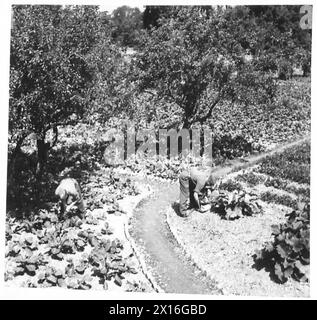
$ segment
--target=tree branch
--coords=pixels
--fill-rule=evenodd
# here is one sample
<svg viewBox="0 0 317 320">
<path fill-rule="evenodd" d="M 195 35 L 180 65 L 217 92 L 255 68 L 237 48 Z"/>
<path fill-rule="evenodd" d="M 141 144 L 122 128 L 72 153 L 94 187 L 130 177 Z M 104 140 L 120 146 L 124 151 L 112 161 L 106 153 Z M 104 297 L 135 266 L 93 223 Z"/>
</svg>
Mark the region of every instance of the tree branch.
<svg viewBox="0 0 317 320">
<path fill-rule="evenodd" d="M 207 120 L 211 115 L 213 110 L 218 103 L 221 99 L 221 94 L 220 91 L 217 97 L 211 106 L 206 115 L 203 116 L 198 118 L 199 119 L 195 119 L 201 123 Z"/>
<path fill-rule="evenodd" d="M 49 150 L 55 146 L 57 142 L 58 136 L 58 129 L 57 125 L 53 127 L 54 137 L 54 139 L 52 143 L 50 143 L 50 145 L 48 149 Z"/>
</svg>

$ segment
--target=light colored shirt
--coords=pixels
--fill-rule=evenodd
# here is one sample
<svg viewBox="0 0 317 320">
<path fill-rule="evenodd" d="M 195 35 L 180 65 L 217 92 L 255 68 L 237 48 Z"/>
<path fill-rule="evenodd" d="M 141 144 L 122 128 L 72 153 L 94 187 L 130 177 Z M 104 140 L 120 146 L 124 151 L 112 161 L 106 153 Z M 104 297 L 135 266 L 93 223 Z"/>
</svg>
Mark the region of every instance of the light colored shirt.
<svg viewBox="0 0 317 320">
<path fill-rule="evenodd" d="M 210 175 L 210 170 L 203 170 L 196 167 L 192 167 L 189 171 L 190 177 L 195 186 L 194 192 L 197 192 L 199 195 L 201 192 L 205 187 L 207 182 Z"/>
</svg>

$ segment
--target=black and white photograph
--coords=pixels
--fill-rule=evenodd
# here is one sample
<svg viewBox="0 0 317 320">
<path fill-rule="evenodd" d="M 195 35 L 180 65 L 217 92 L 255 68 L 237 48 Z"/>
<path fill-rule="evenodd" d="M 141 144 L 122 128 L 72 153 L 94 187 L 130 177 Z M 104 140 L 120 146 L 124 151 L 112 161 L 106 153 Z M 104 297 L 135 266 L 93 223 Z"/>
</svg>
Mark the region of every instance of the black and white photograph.
<svg viewBox="0 0 317 320">
<path fill-rule="evenodd" d="M 24 295 L 51 292 L 58 296 L 80 293 L 88 295 L 103 294 L 104 299 L 123 296 L 127 299 L 184 295 L 188 297 L 279 298 L 309 299 L 311 295 L 310 213 L 311 207 L 312 87 L 312 53 L 313 5 L 299 1 L 289 5 L 276 1 L 266 4 L 228 2 L 153 3 L 138 1 L 66 3 L 52 2 L 13 2 L 8 5 L 9 25 L 7 56 L 8 65 L 1 76 L 4 80 L 1 141 L 3 161 L 1 170 L 4 189 L 1 193 L 3 209 L 3 285 L 5 290 L 24 290 Z"/>
</svg>

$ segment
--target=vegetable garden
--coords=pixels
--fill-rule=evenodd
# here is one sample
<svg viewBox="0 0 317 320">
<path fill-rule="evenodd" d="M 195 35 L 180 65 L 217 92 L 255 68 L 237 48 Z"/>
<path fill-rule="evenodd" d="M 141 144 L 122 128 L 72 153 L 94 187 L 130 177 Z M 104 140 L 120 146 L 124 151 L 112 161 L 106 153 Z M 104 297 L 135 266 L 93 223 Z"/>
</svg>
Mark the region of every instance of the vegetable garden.
<svg viewBox="0 0 317 320">
<path fill-rule="evenodd" d="M 6 285 L 20 287 L 59 287 L 71 289 L 152 292 L 156 290 L 144 268 L 151 259 L 142 255 L 142 243 L 137 241 L 140 252 L 136 251 L 127 232 L 132 231 L 131 222 L 137 209 L 150 194 L 171 191 L 168 205 L 143 214 L 153 214 L 159 219 L 167 219 L 171 231 L 165 230 L 159 238 L 168 246 L 174 245 L 188 253 L 187 263 L 193 262 L 211 278 L 220 293 L 245 295 L 306 296 L 309 288 L 310 238 L 310 165 L 311 87 L 310 70 L 311 31 L 296 30 L 295 22 L 299 15 L 297 6 L 260 6 L 259 11 L 254 6 L 218 7 L 198 6 L 146 7 L 143 13 L 128 7 L 119 8 L 113 16 L 93 6 L 23 6 L 14 5 L 11 39 L 9 117 L 5 273 Z M 143 130 L 207 128 L 212 131 L 212 163 L 203 155 L 199 157 L 136 156 L 117 162 L 106 150 L 118 136 L 127 120 L 132 122 L 137 133 Z M 211 165 L 220 181 L 219 188 L 212 193 L 211 210 L 183 219 L 171 203 L 177 201 L 178 188 L 177 179 L 182 170 L 190 166 L 206 167 Z M 81 186 L 86 209 L 82 220 L 72 212 L 62 217 L 53 192 L 63 177 L 74 177 Z M 293 18 L 282 27 L 271 17 L 281 17 L 285 9 Z M 147 138 L 135 135 L 136 152 Z M 278 147 L 294 142 L 298 143 L 278 153 Z M 162 189 L 152 189 L 151 180 L 162 183 Z M 292 71 L 295 67 L 303 73 L 295 76 Z M 187 277 L 191 283 L 195 272 Z M 173 234 L 178 243 L 170 242 Z"/>
</svg>

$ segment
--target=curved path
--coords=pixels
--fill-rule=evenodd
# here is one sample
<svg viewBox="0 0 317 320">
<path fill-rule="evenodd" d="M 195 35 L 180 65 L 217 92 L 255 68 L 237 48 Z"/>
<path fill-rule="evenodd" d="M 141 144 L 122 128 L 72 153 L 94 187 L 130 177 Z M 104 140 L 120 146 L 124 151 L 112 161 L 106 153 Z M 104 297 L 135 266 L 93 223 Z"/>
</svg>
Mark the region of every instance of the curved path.
<svg viewBox="0 0 317 320">
<path fill-rule="evenodd" d="M 135 209 L 133 225 L 131 234 L 138 245 L 144 248 L 147 267 L 158 284 L 166 293 L 210 294 L 219 294 L 221 293 L 211 281 L 202 275 L 200 271 L 188 261 L 181 249 L 177 244 L 171 233 L 168 229 L 165 221 L 164 208 L 173 204 L 173 201 L 178 198 L 178 185 L 165 182 L 147 181 L 143 181 L 151 184 L 154 194 L 141 203 L 142 204 Z"/>
<path fill-rule="evenodd" d="M 141 202 L 133 212 L 131 236 L 135 239 L 137 245 L 141 247 L 145 255 L 147 266 L 155 280 L 164 291 L 168 293 L 211 294 L 222 294 L 221 290 L 209 279 L 204 276 L 185 256 L 183 251 L 176 242 L 167 226 L 164 213 L 167 207 L 178 201 L 179 195 L 179 188 L 178 183 L 163 182 L 147 178 L 142 178 L 141 182 L 150 184 L 153 190 L 153 195 Z M 223 166 L 216 167 L 214 171 L 215 175 L 219 177 L 225 175 L 238 168 L 245 168 L 251 166 L 265 157 L 272 154 L 281 152 L 287 148 L 303 143 L 309 139 L 308 137 L 278 147 L 273 150 L 263 154 L 250 156 L 247 160 L 236 160 L 230 161 Z"/>
</svg>

